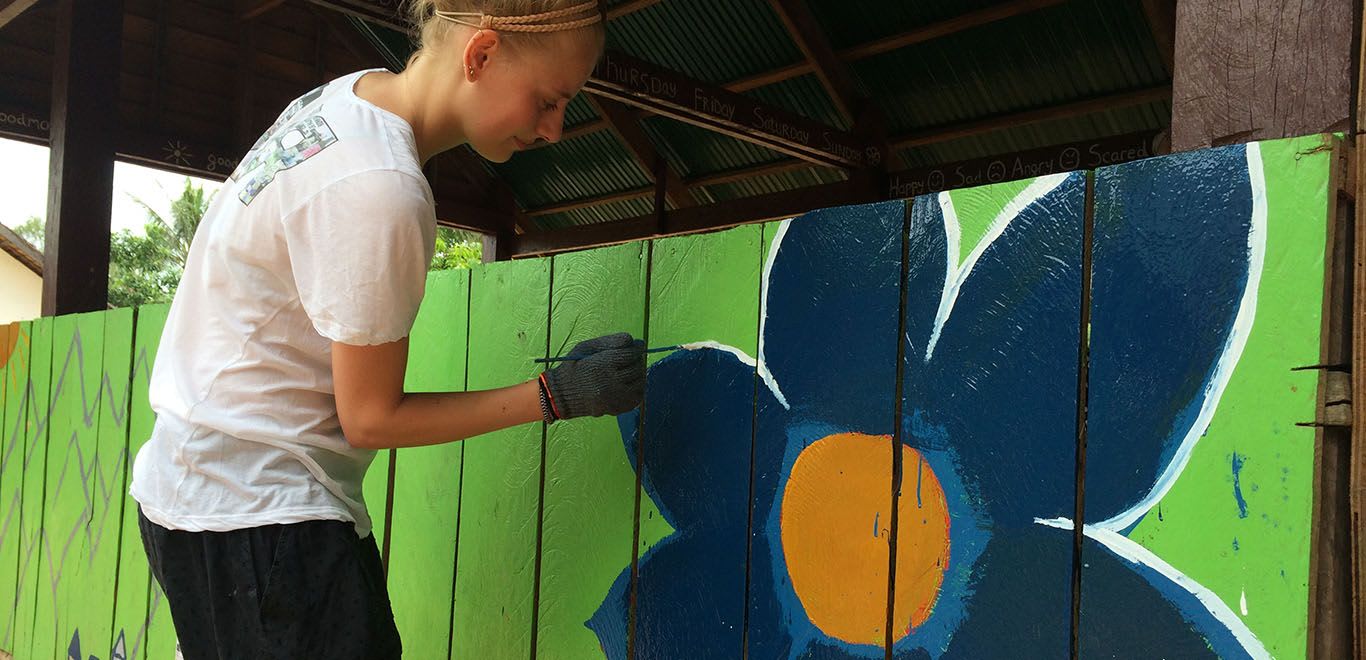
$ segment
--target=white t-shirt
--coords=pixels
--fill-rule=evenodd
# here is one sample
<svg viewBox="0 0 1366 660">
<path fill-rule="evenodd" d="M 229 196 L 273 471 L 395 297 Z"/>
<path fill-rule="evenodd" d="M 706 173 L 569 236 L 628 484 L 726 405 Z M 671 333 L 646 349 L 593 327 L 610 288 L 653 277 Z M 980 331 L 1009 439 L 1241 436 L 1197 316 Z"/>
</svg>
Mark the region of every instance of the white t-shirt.
<svg viewBox="0 0 1366 660">
<path fill-rule="evenodd" d="M 166 528 L 191 531 L 219 531 L 310 520 L 353 521 L 361 538 L 369 534 L 371 525 L 362 494 L 362 481 L 375 452 L 352 447 L 344 438 L 335 404 L 330 341 L 368 346 L 407 337 L 424 293 L 426 272 L 433 254 L 436 229 L 433 196 L 420 167 L 412 129 L 404 120 L 354 95 L 353 87 L 365 71 L 344 76 L 297 99 L 255 145 L 211 203 L 195 235 L 182 281 L 172 304 L 151 375 L 150 402 L 158 417 L 150 439 L 137 455 L 130 490 L 148 519 Z"/>
</svg>

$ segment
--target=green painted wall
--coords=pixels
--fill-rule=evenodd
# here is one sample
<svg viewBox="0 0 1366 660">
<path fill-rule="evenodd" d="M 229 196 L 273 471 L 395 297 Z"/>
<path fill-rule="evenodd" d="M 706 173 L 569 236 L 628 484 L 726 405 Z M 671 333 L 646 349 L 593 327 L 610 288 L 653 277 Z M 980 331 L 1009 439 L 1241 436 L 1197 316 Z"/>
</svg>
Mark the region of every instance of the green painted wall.
<svg viewBox="0 0 1366 660">
<path fill-rule="evenodd" d="M 556 423 L 547 429 L 544 500 L 541 524 L 542 552 L 536 645 L 538 658 L 584 658 L 600 653 L 597 637 L 584 625 L 601 604 L 602 598 L 624 566 L 631 562 L 635 476 L 624 450 L 615 418 L 586 418 Z M 550 353 L 565 355 L 580 341 L 615 332 L 628 332 L 639 338 L 644 329 L 647 244 L 638 243 L 554 257 L 550 320 Z"/>
<path fill-rule="evenodd" d="M 397 450 L 396 455 L 388 582 L 395 619 L 404 643 L 405 656 L 417 658 L 446 658 L 449 652 L 462 464 L 464 443 Z M 430 276 L 425 300 L 411 335 L 405 388 L 411 392 L 464 391 L 466 378 L 466 348 L 468 339 L 469 271 L 443 271 Z M 378 499 L 369 505 L 372 511 L 382 508 Z"/>
<path fill-rule="evenodd" d="M 390 484 L 388 451 L 377 455 L 365 487 L 378 538 L 388 541 L 389 588 L 408 657 L 529 658 L 597 658 L 604 653 L 586 624 L 624 567 L 673 532 L 647 496 L 633 522 L 637 480 L 614 420 L 600 419 L 513 428 L 453 445 L 397 451 Z M 14 348 L 0 369 L 0 450 L 10 457 L 0 472 L 0 557 L 0 649 L 45 657 L 63 652 L 78 627 L 84 654 L 105 658 L 121 636 L 128 659 L 170 658 L 175 645 L 168 609 L 147 569 L 131 501 L 125 496 L 130 460 L 152 430 L 146 383 L 168 309 L 157 306 L 2 326 L 0 339 Z M 1173 488 L 1128 535 L 1241 611 L 1249 627 L 1276 657 L 1304 656 L 1314 433 L 1293 424 L 1313 416 L 1316 375 L 1289 368 L 1318 363 L 1319 297 L 1322 285 L 1330 158 L 1320 137 L 1262 143 L 1269 212 L 1268 247 L 1253 333 L 1211 424 Z M 757 355 L 761 273 L 775 224 L 434 274 L 411 340 L 407 387 L 411 392 L 483 389 L 519 383 L 540 373 L 533 358 L 564 352 L 581 339 L 619 330 L 646 336 L 651 347 L 711 339 Z M 1027 182 L 948 193 L 960 218 L 959 263 L 978 245 L 1003 207 Z M 1235 481 L 1249 513 L 1243 517 L 1234 494 Z M 383 515 L 392 490 L 393 518 Z"/>
</svg>

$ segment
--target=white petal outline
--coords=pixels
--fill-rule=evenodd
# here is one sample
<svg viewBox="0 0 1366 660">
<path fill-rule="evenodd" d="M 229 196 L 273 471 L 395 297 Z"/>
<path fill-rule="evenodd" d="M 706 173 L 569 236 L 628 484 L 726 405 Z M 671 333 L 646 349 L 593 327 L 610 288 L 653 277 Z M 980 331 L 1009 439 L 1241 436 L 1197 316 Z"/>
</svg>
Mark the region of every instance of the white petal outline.
<svg viewBox="0 0 1366 660">
<path fill-rule="evenodd" d="M 1272 657 L 1263 644 L 1236 613 L 1215 593 L 1170 565 L 1151 551 L 1114 530 L 1092 525 L 1083 525 L 1083 534 L 1095 540 L 1121 559 L 1150 568 L 1194 596 L 1216 620 L 1228 628 L 1236 640 L 1251 657 L 1258 660 L 1268 660 Z M 1074 530 L 1074 522 L 1066 518 L 1042 519 L 1035 518 L 1035 523 L 1064 530 Z"/>
<path fill-rule="evenodd" d="M 759 376 L 767 386 L 784 409 L 790 410 L 791 408 L 774 377 L 767 367 L 765 357 L 765 336 L 768 313 L 768 298 L 772 270 L 782 242 L 793 219 L 787 219 L 779 222 L 771 244 L 769 253 L 762 273 L 760 321 L 758 344 L 758 357 L 755 365 Z"/>
<path fill-rule="evenodd" d="M 1002 235 L 1011 222 L 1025 209 L 1063 184 L 1073 173 L 1060 173 L 1039 177 L 1007 203 L 992 222 L 987 231 L 962 264 L 956 264 L 961 238 L 961 229 L 957 215 L 948 192 L 940 192 L 938 199 L 944 219 L 947 242 L 946 247 L 948 264 L 940 303 L 925 354 L 925 362 L 931 359 L 944 325 L 950 316 L 962 285 L 970 275 L 977 262 L 989 246 Z"/>
<path fill-rule="evenodd" d="M 1252 192 L 1252 214 L 1248 239 L 1249 262 L 1246 288 L 1222 355 L 1206 388 L 1201 409 L 1175 453 L 1149 493 L 1131 508 L 1107 520 L 1095 524 L 1099 527 L 1117 532 L 1131 527 L 1167 494 L 1188 463 L 1196 443 L 1205 432 L 1241 356 L 1252 329 L 1255 318 L 1259 286 L 1265 258 L 1268 209 L 1264 173 L 1259 144 L 1254 143 L 1246 145 L 1246 157 Z"/>
</svg>

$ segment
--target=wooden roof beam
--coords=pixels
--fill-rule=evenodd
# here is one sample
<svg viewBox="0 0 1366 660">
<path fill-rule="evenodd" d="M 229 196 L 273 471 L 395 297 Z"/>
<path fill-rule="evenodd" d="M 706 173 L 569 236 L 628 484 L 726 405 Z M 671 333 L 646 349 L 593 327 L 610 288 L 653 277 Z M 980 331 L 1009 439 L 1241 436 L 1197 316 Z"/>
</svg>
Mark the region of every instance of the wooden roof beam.
<svg viewBox="0 0 1366 660">
<path fill-rule="evenodd" d="M 884 160 L 882 150 L 862 138 L 722 88 L 695 80 L 673 71 L 616 51 L 607 51 L 584 89 L 588 92 L 739 139 L 818 164 L 859 169 L 876 166 Z"/>
<path fill-rule="evenodd" d="M 605 120 L 615 135 L 625 146 L 643 172 L 658 184 L 660 179 L 654 174 L 662 158 L 639 123 L 638 118 L 625 106 L 611 99 L 589 95 L 586 99 Z M 698 203 L 673 166 L 664 161 L 662 171 L 662 182 L 666 199 L 679 209 L 694 206 Z"/>
<path fill-rule="evenodd" d="M 839 59 L 805 0 L 769 0 L 770 5 L 801 52 L 844 119 L 848 124 L 853 125 L 859 108 L 864 102 L 846 65 Z"/>
<path fill-rule="evenodd" d="M 613 20 L 647 8 L 659 3 L 662 0 L 629 0 L 607 9 L 606 14 L 608 20 Z"/>
<path fill-rule="evenodd" d="M 1176 37 L 1176 10 L 1177 0 L 1141 0 L 1142 8 L 1152 33 L 1155 43 L 1164 63 L 1166 71 L 1169 75 L 1174 72 L 1174 56 Z"/>
<path fill-rule="evenodd" d="M 1164 85 L 1109 95 L 1054 106 L 1001 115 L 995 117 L 924 129 L 891 138 L 892 151 L 939 143 L 1048 120 L 1067 118 L 1171 98 L 1171 87 Z M 709 174 L 685 180 L 683 184 L 690 188 L 722 184 L 812 167 L 813 163 L 795 158 L 786 158 L 749 167 Z M 638 189 L 536 209 L 531 214 L 540 215 L 573 210 L 621 200 L 623 195 L 635 198 L 647 196 L 648 190 Z"/>
<path fill-rule="evenodd" d="M 411 28 L 395 0 L 307 0 L 313 4 L 340 13 L 351 15 L 374 24 L 405 34 L 411 34 Z"/>
<path fill-rule="evenodd" d="M 667 236 L 716 230 L 748 223 L 795 216 L 815 208 L 845 205 L 868 201 L 874 195 L 864 186 L 854 180 L 744 198 L 710 205 L 669 211 Z M 512 250 L 513 257 L 527 257 L 615 244 L 665 235 L 660 229 L 656 213 L 610 222 L 577 226 L 560 230 L 531 232 L 516 239 Z"/>
<path fill-rule="evenodd" d="M 652 196 L 656 190 L 654 185 L 641 187 L 558 203 L 530 209 L 525 213 L 530 217 L 539 217 L 618 202 L 639 199 Z"/>
<path fill-rule="evenodd" d="M 370 22 L 403 33 L 411 33 L 411 27 L 401 9 L 400 0 L 307 0 L 313 4 L 339 12 L 349 14 Z M 650 7 L 662 0 L 630 0 L 606 9 L 607 20 L 613 20 Z M 263 8 L 260 13 L 270 10 L 286 0 L 257 0 Z M 14 3 L 24 3 L 33 4 L 37 0 L 8 0 Z"/>
<path fill-rule="evenodd" d="M 37 3 L 37 0 L 0 0 L 0 28 L 4 27 L 24 12 Z"/>
<path fill-rule="evenodd" d="M 758 177 L 783 173 L 811 168 L 813 164 L 793 158 L 786 158 L 779 160 L 766 162 L 751 166 L 727 170 L 699 176 L 686 180 L 686 184 L 690 187 L 697 187 L 718 185 L 746 180 Z"/>
<path fill-rule="evenodd" d="M 239 12 L 239 20 L 244 21 L 249 21 L 265 14 L 284 4 L 286 0 L 251 0 L 244 3 Z"/>
<path fill-rule="evenodd" d="M 1059 4 L 1067 0 L 1014 0 L 949 19 L 903 33 L 852 47 L 836 53 L 835 59 L 844 63 L 952 34 Z M 727 90 L 741 93 L 819 71 L 817 65 L 809 56 L 805 61 L 733 81 L 722 86 Z M 564 139 L 570 139 L 608 129 L 607 121 L 596 119 L 580 124 L 565 132 Z M 775 3 L 793 4 L 795 0 L 770 0 Z M 853 117 L 852 110 L 842 110 L 848 119 Z M 1147 2 L 1174 2 L 1174 0 L 1143 0 Z M 839 104 L 838 96 L 832 90 L 831 97 Z M 846 99 L 854 95 L 845 92 Z"/>
<path fill-rule="evenodd" d="M 839 60 L 847 63 L 928 41 L 1042 9 L 1062 4 L 1065 0 L 1013 0 L 927 25 L 899 34 L 869 42 L 839 51 L 837 56 Z M 816 66 L 809 60 L 749 77 L 725 85 L 732 91 L 743 92 L 811 73 L 816 72 Z"/>
<path fill-rule="evenodd" d="M 1055 145 L 1024 151 L 901 171 L 890 175 L 886 188 L 873 189 L 853 180 L 746 198 L 683 210 L 670 212 L 668 232 L 660 232 L 652 215 L 556 230 L 532 232 L 520 237 L 514 249 L 514 256 L 532 256 L 595 247 L 634 240 L 720 229 L 746 223 L 790 217 L 818 208 L 890 199 L 899 199 L 951 189 L 1021 179 L 1042 174 L 1095 168 L 1150 157 L 1156 153 L 1159 131 L 1144 131 L 1130 134 Z"/>
<path fill-rule="evenodd" d="M 1069 118 L 1103 111 L 1171 99 L 1171 85 L 1164 85 L 1106 95 L 1069 103 L 952 124 L 926 128 L 892 138 L 891 143 L 894 150 L 923 146 L 1044 121 Z"/>
</svg>

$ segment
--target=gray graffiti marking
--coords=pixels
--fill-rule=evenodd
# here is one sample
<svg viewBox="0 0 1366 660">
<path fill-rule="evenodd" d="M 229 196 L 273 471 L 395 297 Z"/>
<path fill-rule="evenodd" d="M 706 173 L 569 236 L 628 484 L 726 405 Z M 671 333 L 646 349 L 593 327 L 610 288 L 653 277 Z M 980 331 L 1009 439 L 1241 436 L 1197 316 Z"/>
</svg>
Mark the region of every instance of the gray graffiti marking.
<svg viewBox="0 0 1366 660">
<path fill-rule="evenodd" d="M 110 476 L 121 472 L 128 456 L 127 446 L 121 446 L 111 461 L 101 461 L 98 449 L 87 459 L 78 431 L 73 431 L 66 444 L 66 455 L 54 486 L 48 489 L 52 501 L 58 501 L 68 484 L 67 475 L 73 459 L 85 502 L 59 553 L 54 553 L 51 538 L 58 533 L 41 525 L 25 538 L 21 532 L 19 541 L 23 550 L 13 604 L 15 611 L 25 591 L 36 550 L 41 545 L 37 566 L 47 563 L 49 584 L 54 606 L 73 541 L 84 532 L 84 558 L 88 565 L 93 565 L 113 509 L 109 504 L 117 497 L 122 497 L 121 484 L 113 484 Z M 146 349 L 140 350 L 127 383 L 120 393 L 110 375 L 101 368 L 100 381 L 93 394 L 87 391 L 83 341 L 79 328 L 75 328 L 47 402 L 37 402 L 35 383 L 29 375 L 19 393 L 19 415 L 6 435 L 0 428 L 0 439 L 8 434 L 8 441 L 0 458 L 0 473 L 4 470 L 23 440 L 25 430 L 30 428 L 36 441 L 23 452 L 22 475 L 33 475 L 30 465 L 54 416 L 56 405 L 65 389 L 69 375 L 77 380 L 81 399 L 81 418 L 86 431 L 94 427 L 103 402 L 117 429 L 124 427 L 132 397 L 132 382 L 141 376 L 150 376 Z M 9 508 L 0 527 L 0 547 L 5 543 L 17 510 L 20 520 L 23 488 L 22 484 L 14 486 Z M 162 596 L 159 589 L 154 589 L 153 597 L 132 647 L 132 657 L 136 657 L 150 623 L 158 612 Z M 0 638 L 7 647 L 12 642 L 14 620 L 6 618 L 4 634 Z M 126 658 L 123 634 L 121 630 L 111 658 Z M 97 520 L 95 514 L 97 506 L 103 508 Z"/>
</svg>

